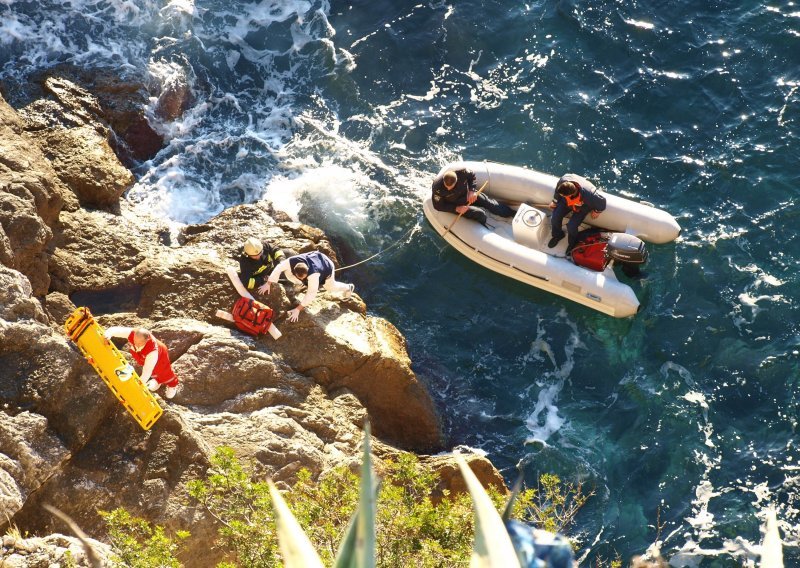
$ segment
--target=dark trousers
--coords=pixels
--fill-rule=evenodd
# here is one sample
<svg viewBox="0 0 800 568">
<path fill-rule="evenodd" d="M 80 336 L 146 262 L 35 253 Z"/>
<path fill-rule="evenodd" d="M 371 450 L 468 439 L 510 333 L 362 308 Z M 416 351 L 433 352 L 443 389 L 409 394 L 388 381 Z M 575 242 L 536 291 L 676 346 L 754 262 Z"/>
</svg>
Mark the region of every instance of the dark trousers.
<svg viewBox="0 0 800 568">
<path fill-rule="evenodd" d="M 477 221 L 482 224 L 486 224 L 487 218 L 486 213 L 482 210 L 485 209 L 496 215 L 503 217 L 510 217 L 514 215 L 515 211 L 507 205 L 499 203 L 498 201 L 488 197 L 483 194 L 479 194 L 476 200 L 462 216 Z"/>
<path fill-rule="evenodd" d="M 553 212 L 551 220 L 552 232 L 552 236 L 556 238 L 563 238 L 564 234 L 562 223 L 566 214 L 572 211 L 566 204 L 565 200 L 560 200 Z M 588 207 L 584 207 L 578 213 L 572 212 L 571 218 L 567 224 L 568 244 L 570 248 L 574 247 L 577 242 L 578 232 L 579 227 L 590 211 Z"/>
</svg>

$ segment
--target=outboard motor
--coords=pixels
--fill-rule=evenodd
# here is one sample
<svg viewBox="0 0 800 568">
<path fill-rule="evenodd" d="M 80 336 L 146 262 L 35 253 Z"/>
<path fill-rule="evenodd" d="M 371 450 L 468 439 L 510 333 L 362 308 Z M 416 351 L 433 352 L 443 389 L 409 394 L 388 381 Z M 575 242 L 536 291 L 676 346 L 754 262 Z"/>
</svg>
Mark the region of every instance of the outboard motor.
<svg viewBox="0 0 800 568">
<path fill-rule="evenodd" d="M 608 241 L 606 251 L 606 256 L 608 260 L 613 260 L 621 265 L 623 273 L 627 276 L 632 277 L 637 276 L 640 271 L 640 266 L 647 262 L 649 255 L 644 242 L 635 236 L 623 233 L 614 233 Z"/>
</svg>

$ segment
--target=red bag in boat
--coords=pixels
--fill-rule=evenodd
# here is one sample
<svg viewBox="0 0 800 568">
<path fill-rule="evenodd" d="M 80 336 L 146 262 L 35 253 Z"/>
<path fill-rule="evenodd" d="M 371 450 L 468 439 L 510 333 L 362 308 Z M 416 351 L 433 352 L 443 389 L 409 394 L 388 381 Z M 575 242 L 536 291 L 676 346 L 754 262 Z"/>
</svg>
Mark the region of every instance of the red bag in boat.
<svg viewBox="0 0 800 568">
<path fill-rule="evenodd" d="M 603 271 L 607 263 L 606 256 L 607 241 L 599 234 L 595 234 L 587 237 L 575 246 L 572 252 L 572 259 L 574 264 L 596 271 Z"/>
<path fill-rule="evenodd" d="M 272 322 L 273 316 L 273 310 L 267 306 L 257 301 L 242 296 L 235 304 L 232 310 L 232 315 L 234 319 L 234 323 L 239 330 L 254 336 L 258 336 L 267 333 Z"/>
</svg>

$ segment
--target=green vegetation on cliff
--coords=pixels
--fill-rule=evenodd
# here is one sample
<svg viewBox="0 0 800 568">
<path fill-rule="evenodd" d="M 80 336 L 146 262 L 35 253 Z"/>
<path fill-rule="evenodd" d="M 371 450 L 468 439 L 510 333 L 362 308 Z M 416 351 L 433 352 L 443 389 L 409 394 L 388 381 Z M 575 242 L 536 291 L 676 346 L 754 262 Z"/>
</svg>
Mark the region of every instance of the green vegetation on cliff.
<svg viewBox="0 0 800 568">
<path fill-rule="evenodd" d="M 474 515 L 469 494 L 449 495 L 446 490 L 442 498 L 433 500 L 439 479 L 435 472 L 425 466 L 412 454 L 401 454 L 396 462 L 388 462 L 381 472 L 382 482 L 377 501 L 376 532 L 377 566 L 393 567 L 413 564 L 418 567 L 465 566 L 469 564 L 474 533 Z M 254 480 L 253 474 L 236 459 L 231 448 L 221 448 L 216 453 L 205 479 L 193 481 L 188 489 L 192 500 L 219 521 L 219 539 L 217 543 L 232 563 L 224 566 L 261 567 L 281 565 L 272 505 L 267 482 Z M 331 566 L 359 500 L 359 478 L 345 467 L 338 467 L 313 481 L 308 471 L 300 471 L 296 484 L 283 496 L 325 564 Z M 138 568 L 180 565 L 176 559 L 179 545 L 167 538 L 160 527 L 153 527 L 121 510 L 105 514 L 118 565 Z M 514 505 L 514 517 L 548 530 L 559 531 L 567 526 L 588 497 L 579 486 L 564 483 L 555 475 L 544 475 L 540 480 L 540 488 L 521 491 Z M 508 496 L 489 488 L 488 494 L 499 511 Z"/>
<path fill-rule="evenodd" d="M 179 531 L 175 536 L 175 541 L 166 536 L 162 527 L 158 526 L 154 527 L 146 521 L 132 516 L 123 509 L 115 509 L 114 511 L 101 513 L 109 528 L 109 537 L 113 545 L 115 555 L 114 560 L 116 564 L 131 568 L 177 568 L 181 566 L 175 557 L 180 541 L 189 536 L 189 532 Z"/>
</svg>

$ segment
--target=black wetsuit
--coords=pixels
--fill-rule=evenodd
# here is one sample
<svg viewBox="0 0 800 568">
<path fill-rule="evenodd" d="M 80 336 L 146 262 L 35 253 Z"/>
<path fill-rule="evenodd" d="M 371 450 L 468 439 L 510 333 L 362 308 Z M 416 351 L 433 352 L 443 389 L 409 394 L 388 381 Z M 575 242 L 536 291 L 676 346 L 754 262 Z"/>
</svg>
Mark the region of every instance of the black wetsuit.
<svg viewBox="0 0 800 568">
<path fill-rule="evenodd" d="M 469 169 L 454 170 L 458 178 L 456 184 L 451 191 L 444 186 L 443 174 L 436 177 L 432 185 L 432 200 L 435 210 L 456 213 L 456 207 L 467 204 L 467 197 L 468 191 L 477 191 L 475 174 Z M 514 210 L 481 193 L 463 216 L 470 219 L 475 220 L 485 225 L 487 220 L 485 209 L 501 217 L 508 217 L 513 216 Z"/>
<path fill-rule="evenodd" d="M 273 268 L 286 257 L 283 251 L 272 246 L 268 242 L 264 241 L 262 251 L 259 258 L 255 259 L 245 254 L 241 254 L 239 258 L 239 278 L 248 290 L 256 289 L 265 283 Z"/>
</svg>

